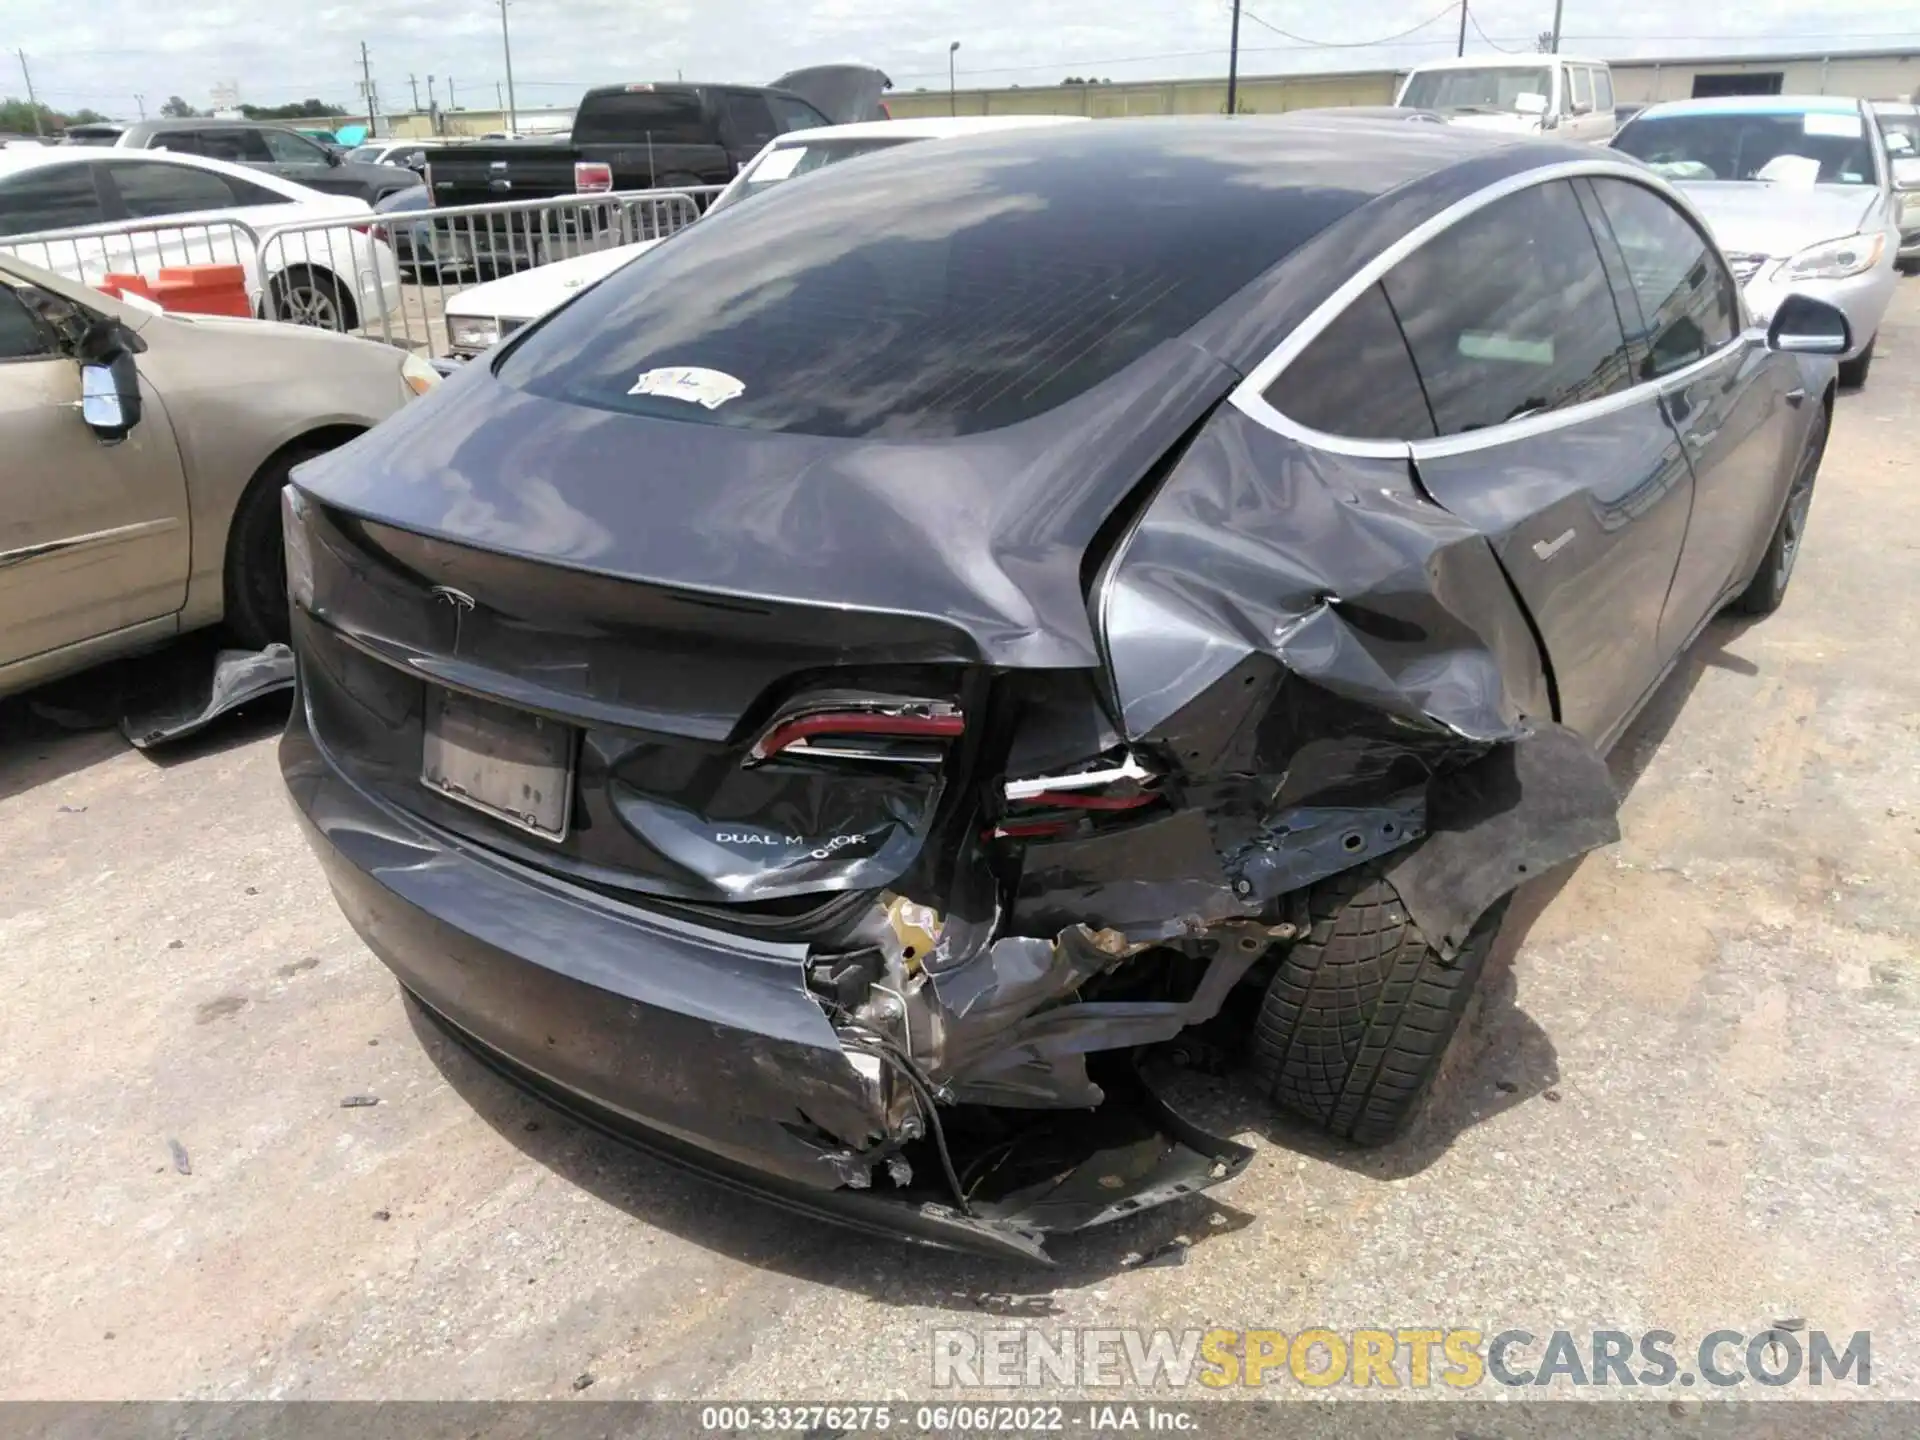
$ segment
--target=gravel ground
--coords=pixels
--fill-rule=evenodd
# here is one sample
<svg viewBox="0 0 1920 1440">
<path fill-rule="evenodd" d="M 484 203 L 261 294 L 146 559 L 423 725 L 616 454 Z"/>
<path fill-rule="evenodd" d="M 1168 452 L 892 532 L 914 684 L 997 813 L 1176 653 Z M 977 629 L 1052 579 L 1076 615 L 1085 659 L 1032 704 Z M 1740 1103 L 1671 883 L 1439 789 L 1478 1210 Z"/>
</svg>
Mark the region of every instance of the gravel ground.
<svg viewBox="0 0 1920 1440">
<path fill-rule="evenodd" d="M 271 718 L 239 721 L 164 757 L 132 753 L 111 732 L 63 733 L 17 701 L 0 719 L 0 1397 L 872 1397 L 929 1393 L 935 1328 L 1409 1327 L 1671 1330 L 1686 1344 L 1718 1326 L 1753 1333 L 1787 1317 L 1842 1335 L 1872 1330 L 1873 1394 L 1920 1398 L 1920 826 L 1920 485 L 1912 427 L 1920 392 L 1920 280 L 1902 286 L 1869 387 L 1842 400 L 1794 590 L 1781 614 L 1757 626 L 1717 622 L 1616 753 L 1625 840 L 1524 892 L 1464 1041 L 1414 1131 L 1382 1152 L 1351 1152 L 1271 1122 L 1239 1092 L 1200 1096 L 1205 1110 L 1260 1151 L 1245 1175 L 1206 1198 L 1058 1245 L 1054 1272 L 908 1250 L 784 1215 L 622 1150 L 510 1091 L 419 1022 L 337 913 L 279 790 Z M 1183 1265 L 1129 1265 L 1181 1235 Z"/>
</svg>

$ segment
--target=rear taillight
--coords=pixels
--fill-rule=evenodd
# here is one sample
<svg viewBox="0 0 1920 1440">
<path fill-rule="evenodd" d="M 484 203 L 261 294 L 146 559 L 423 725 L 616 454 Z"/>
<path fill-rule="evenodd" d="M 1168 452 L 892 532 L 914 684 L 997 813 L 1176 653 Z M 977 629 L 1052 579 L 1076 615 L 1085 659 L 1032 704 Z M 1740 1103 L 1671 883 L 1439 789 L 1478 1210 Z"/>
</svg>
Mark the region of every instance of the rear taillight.
<svg viewBox="0 0 1920 1440">
<path fill-rule="evenodd" d="M 427 190 L 429 206 L 436 203 L 434 197 L 434 181 L 431 163 L 424 163 L 421 169 L 422 181 Z"/>
<path fill-rule="evenodd" d="M 613 177 L 610 164 L 605 162 L 577 161 L 574 166 L 575 189 L 577 193 L 603 193 L 613 190 Z"/>
<path fill-rule="evenodd" d="M 369 223 L 356 223 L 349 227 L 353 230 L 364 235 L 375 235 L 377 227 Z"/>
<path fill-rule="evenodd" d="M 1162 798 L 1157 787 L 1160 777 L 1129 752 L 1117 757 L 1104 757 L 1076 770 L 1008 780 L 1002 790 L 1003 820 L 988 832 L 988 838 L 1032 838 L 1063 834 L 1095 816 L 1147 809 Z"/>
<path fill-rule="evenodd" d="M 754 742 L 749 753 L 749 763 L 760 763 L 778 755 L 915 764 L 940 763 L 944 742 L 961 737 L 965 728 L 964 716 L 956 706 L 944 701 L 906 701 L 888 699 L 790 711 L 775 718 Z"/>
</svg>

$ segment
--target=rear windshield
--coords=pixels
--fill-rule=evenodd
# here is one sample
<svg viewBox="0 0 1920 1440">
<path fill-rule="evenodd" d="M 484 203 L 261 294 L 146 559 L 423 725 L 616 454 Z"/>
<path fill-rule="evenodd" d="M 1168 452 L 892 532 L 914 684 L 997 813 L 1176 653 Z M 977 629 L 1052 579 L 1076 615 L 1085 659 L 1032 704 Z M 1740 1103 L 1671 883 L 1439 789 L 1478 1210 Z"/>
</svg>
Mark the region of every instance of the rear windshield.
<svg viewBox="0 0 1920 1440">
<path fill-rule="evenodd" d="M 805 144 L 787 144 L 768 150 L 739 176 L 738 183 L 727 195 L 715 202 L 711 209 L 723 209 L 790 179 L 808 174 L 844 160 L 893 148 L 920 138 L 920 136 L 809 141 Z"/>
<path fill-rule="evenodd" d="M 608 143 L 698 144 L 714 142 L 697 93 L 687 89 L 639 89 L 591 94 L 584 99 L 575 118 L 571 141 L 579 145 Z"/>
<path fill-rule="evenodd" d="M 501 379 L 533 393 L 582 405 L 703 423 L 841 437 L 959 435 L 997 428 L 1049 410 L 1114 374 L 1158 343 L 1180 334 L 1326 224 L 1367 197 L 1341 187 L 1352 166 L 1339 135 L 1309 133 L 1288 141 L 1211 126 L 1189 136 L 1171 124 L 1118 122 L 941 142 L 937 166 L 916 146 L 833 167 L 701 221 L 621 270 L 541 325 L 500 364 Z"/>
</svg>

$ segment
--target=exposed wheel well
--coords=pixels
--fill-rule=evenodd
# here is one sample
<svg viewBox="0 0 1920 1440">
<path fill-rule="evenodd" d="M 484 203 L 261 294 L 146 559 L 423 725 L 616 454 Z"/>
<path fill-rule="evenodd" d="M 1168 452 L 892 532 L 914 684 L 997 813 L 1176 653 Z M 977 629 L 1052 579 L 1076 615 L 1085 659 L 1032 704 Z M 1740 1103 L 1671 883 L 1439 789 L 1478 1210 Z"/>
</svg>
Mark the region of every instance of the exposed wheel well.
<svg viewBox="0 0 1920 1440">
<path fill-rule="evenodd" d="M 359 324 L 358 296 L 352 283 L 329 265 L 304 262 L 287 265 L 266 282 L 274 294 L 274 319 L 285 320 L 286 291 L 303 281 L 317 288 L 330 290 L 341 307 L 343 328 L 350 330 Z M 264 290 L 259 304 L 260 318 L 267 318 L 267 298 Z"/>
</svg>

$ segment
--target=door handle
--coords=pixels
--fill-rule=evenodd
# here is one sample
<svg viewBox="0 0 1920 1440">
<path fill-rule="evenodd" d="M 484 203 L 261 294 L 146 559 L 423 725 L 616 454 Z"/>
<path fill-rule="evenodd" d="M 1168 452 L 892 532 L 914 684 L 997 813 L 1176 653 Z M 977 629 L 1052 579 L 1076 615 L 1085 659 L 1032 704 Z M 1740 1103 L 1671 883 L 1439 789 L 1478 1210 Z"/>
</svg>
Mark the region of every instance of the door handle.
<svg viewBox="0 0 1920 1440">
<path fill-rule="evenodd" d="M 1807 393 L 1804 388 L 1796 387 L 1786 393 L 1785 399 L 1791 406 L 1798 407 L 1802 405 L 1807 397 Z"/>
<path fill-rule="evenodd" d="M 1703 449 L 1712 443 L 1719 433 L 1719 426 L 1709 430 L 1688 432 L 1684 438 L 1688 447 L 1695 450 Z"/>
</svg>

